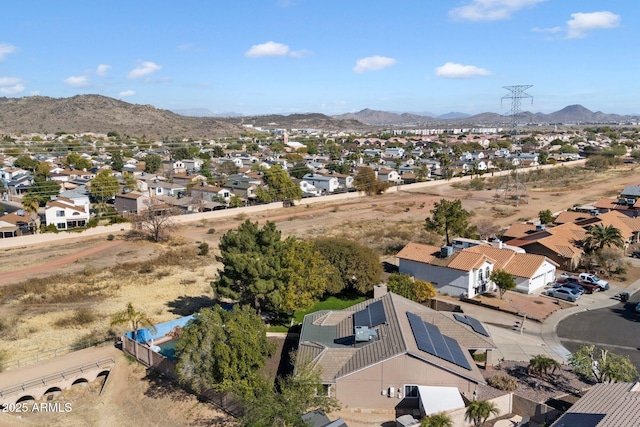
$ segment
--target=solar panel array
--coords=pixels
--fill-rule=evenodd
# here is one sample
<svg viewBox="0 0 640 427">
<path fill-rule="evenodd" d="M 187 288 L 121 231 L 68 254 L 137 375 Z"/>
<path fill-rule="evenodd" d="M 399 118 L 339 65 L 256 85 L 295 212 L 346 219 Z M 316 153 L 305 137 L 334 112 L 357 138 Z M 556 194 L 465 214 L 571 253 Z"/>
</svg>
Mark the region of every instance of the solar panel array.
<svg viewBox="0 0 640 427">
<path fill-rule="evenodd" d="M 365 309 L 364 309 L 354 313 L 354 327 L 359 326 L 373 327 L 382 324 L 386 323 L 387 320 L 382 301 L 377 301 L 367 306 Z"/>
<path fill-rule="evenodd" d="M 441 334 L 437 326 L 423 321 L 420 317 L 407 311 L 407 316 L 416 341 L 417 345 L 420 350 L 469 370 L 472 370 L 471 366 L 465 356 L 464 352 L 456 340 Z"/>
<path fill-rule="evenodd" d="M 455 319 L 462 323 L 466 324 L 472 327 L 475 332 L 488 337 L 490 336 L 488 332 L 480 322 L 476 319 L 470 316 L 466 316 L 457 314 L 454 314 Z"/>
</svg>

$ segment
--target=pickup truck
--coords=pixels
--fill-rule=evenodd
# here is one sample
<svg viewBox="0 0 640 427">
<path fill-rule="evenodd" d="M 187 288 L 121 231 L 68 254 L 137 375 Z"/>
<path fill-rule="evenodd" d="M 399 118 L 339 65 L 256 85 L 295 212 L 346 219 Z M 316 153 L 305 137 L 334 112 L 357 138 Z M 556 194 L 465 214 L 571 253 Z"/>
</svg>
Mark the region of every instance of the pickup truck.
<svg viewBox="0 0 640 427">
<path fill-rule="evenodd" d="M 599 279 L 595 276 L 587 273 L 582 273 L 578 275 L 565 273 L 563 273 L 556 278 L 556 283 L 573 283 L 577 284 L 581 286 L 585 289 L 586 293 L 592 293 L 595 291 L 603 291 L 609 289 L 609 285 L 608 282 Z"/>
</svg>

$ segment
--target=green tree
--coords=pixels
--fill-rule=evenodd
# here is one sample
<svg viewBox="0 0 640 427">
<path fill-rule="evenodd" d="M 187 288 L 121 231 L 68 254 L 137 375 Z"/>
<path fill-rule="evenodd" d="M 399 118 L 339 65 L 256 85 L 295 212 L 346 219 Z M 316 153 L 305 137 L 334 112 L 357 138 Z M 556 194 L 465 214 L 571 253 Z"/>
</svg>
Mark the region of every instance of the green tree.
<svg viewBox="0 0 640 427">
<path fill-rule="evenodd" d="M 223 147 L 219 145 L 215 145 L 214 147 L 213 145 L 211 152 L 211 156 L 214 157 L 221 158 L 225 156 L 225 152 Z"/>
<path fill-rule="evenodd" d="M 510 274 L 504 270 L 500 269 L 496 269 L 492 271 L 490 276 L 490 280 L 494 282 L 498 288 L 500 293 L 500 298 L 502 299 L 506 291 L 512 290 L 516 288 L 516 283 L 514 277 Z"/>
<path fill-rule="evenodd" d="M 39 229 L 40 223 L 40 219 L 38 215 L 38 209 L 40 205 L 40 198 L 36 194 L 27 192 L 22 198 L 22 206 L 24 210 L 35 223 L 34 232 L 37 233 Z"/>
<path fill-rule="evenodd" d="M 149 155 L 147 155 L 144 160 L 145 160 L 145 169 L 144 169 L 146 173 L 156 173 L 161 170 L 162 164 L 162 159 L 159 155 L 153 154 Z"/>
<path fill-rule="evenodd" d="M 33 159 L 29 156 L 25 155 L 21 155 L 16 158 L 13 165 L 15 167 L 35 172 L 35 171 L 39 164 L 39 160 Z"/>
<path fill-rule="evenodd" d="M 447 245 L 451 245 L 451 238 L 456 236 L 463 237 L 472 237 L 476 235 L 476 230 L 475 226 L 469 224 L 469 218 L 473 215 L 462 207 L 461 200 L 457 199 L 453 201 L 442 199 L 438 202 L 435 202 L 434 207 L 431 211 L 432 217 L 426 219 L 425 229 L 428 231 L 434 231 L 439 234 L 445 236 Z"/>
<path fill-rule="evenodd" d="M 432 299 L 436 294 L 435 288 L 428 282 L 420 280 L 415 280 L 407 274 L 401 273 L 392 273 L 387 280 L 387 284 L 389 291 L 397 294 L 414 301 L 421 303 Z"/>
<path fill-rule="evenodd" d="M 245 415 L 241 418 L 241 425 L 249 427 L 270 427 L 274 426 L 291 427 L 302 427 L 307 426 L 302 419 L 302 415 L 311 410 L 320 409 L 327 413 L 339 410 L 340 406 L 335 398 L 330 397 L 323 393 L 322 384 L 318 373 L 307 366 L 299 366 L 295 373 L 284 378 L 278 377 L 276 387 L 266 384 L 247 399 Z"/>
<path fill-rule="evenodd" d="M 234 230 L 230 230 L 222 236 L 219 246 L 220 254 L 216 259 L 224 265 L 223 270 L 219 270 L 219 279 L 211 284 L 219 295 L 239 301 L 243 304 L 250 303 L 258 312 L 266 307 L 278 307 L 282 302 L 281 285 L 280 280 L 282 247 L 281 234 L 273 222 L 268 222 L 260 229 L 256 223 L 247 220 Z"/>
<path fill-rule="evenodd" d="M 325 237 L 312 240 L 313 247 L 334 267 L 336 272 L 331 279 L 327 292 L 333 294 L 337 294 L 341 292 L 357 292 L 363 294 L 372 291 L 374 286 L 380 283 L 383 271 L 379 255 L 372 249 L 357 242 L 342 238 Z"/>
<path fill-rule="evenodd" d="M 620 230 L 611 225 L 596 224 L 587 231 L 587 235 L 583 241 L 583 246 L 591 251 L 598 251 L 606 247 L 614 247 L 624 248 L 625 242 Z"/>
<path fill-rule="evenodd" d="M 487 401 L 482 400 L 478 401 L 470 401 L 465 412 L 465 419 L 473 423 L 477 427 L 482 426 L 488 419 L 492 415 L 499 416 L 500 411 L 494 403 Z"/>
<path fill-rule="evenodd" d="M 92 165 L 91 161 L 83 157 L 79 154 L 75 153 L 69 153 L 65 159 L 64 165 L 68 167 L 72 167 L 79 170 L 86 170 L 91 169 Z"/>
<path fill-rule="evenodd" d="M 450 416 L 443 412 L 433 414 L 422 418 L 420 421 L 420 427 L 454 427 L 453 421 Z"/>
<path fill-rule="evenodd" d="M 137 342 L 137 336 L 138 330 L 145 326 L 149 328 L 152 333 L 155 333 L 155 329 L 152 320 L 143 312 L 136 310 L 131 302 L 129 302 L 124 310 L 115 313 L 111 316 L 110 323 L 111 326 L 118 326 L 125 325 L 130 326 L 132 330 L 133 340 Z M 134 352 L 137 359 L 137 346 L 134 346 Z"/>
<path fill-rule="evenodd" d="M 302 179 L 304 175 L 308 174 L 312 172 L 310 168 L 303 162 L 296 162 L 290 171 L 289 174 L 293 177 L 298 179 Z"/>
<path fill-rule="evenodd" d="M 599 383 L 622 382 L 630 382 L 635 381 L 638 377 L 638 370 L 630 360 L 628 356 L 622 356 L 612 353 L 604 349 L 599 349 L 594 345 L 583 344 L 573 353 L 569 359 L 569 364 L 573 367 L 575 372 L 584 377 Z"/>
<path fill-rule="evenodd" d="M 232 195 L 229 202 L 229 207 L 233 208 L 240 207 L 244 206 L 244 202 L 242 198 L 240 196 L 236 195 Z"/>
<path fill-rule="evenodd" d="M 551 370 L 551 377 L 560 366 L 560 365 L 557 361 L 547 356 L 543 355 L 537 355 L 530 359 L 528 367 L 529 372 L 536 374 L 541 377 L 548 376 L 549 374 L 549 370 Z"/>
<path fill-rule="evenodd" d="M 132 173 L 124 172 L 122 176 L 123 178 L 124 184 L 124 188 L 130 191 L 132 191 L 136 189 L 137 185 L 137 181 L 133 174 Z"/>
<path fill-rule="evenodd" d="M 351 166 L 347 163 L 341 162 L 332 162 L 328 164 L 327 163 L 326 168 L 327 170 L 342 174 L 349 174 L 351 170 Z"/>
<path fill-rule="evenodd" d="M 363 192 L 367 195 L 383 194 L 389 187 L 389 183 L 384 183 L 378 180 L 373 169 L 368 167 L 359 167 L 353 182 L 355 187 L 359 192 Z"/>
<path fill-rule="evenodd" d="M 283 200 L 287 201 L 298 200 L 302 199 L 302 191 L 300 187 L 292 181 L 285 170 L 284 171 L 280 165 L 275 165 L 264 172 L 263 180 L 265 184 L 265 187 L 256 188 L 256 196 L 262 201 L 267 203 L 279 200 Z"/>
<path fill-rule="evenodd" d="M 544 210 L 542 210 L 538 212 L 538 216 L 541 223 L 544 224 L 549 224 L 553 222 L 553 216 L 552 212 L 548 209 Z"/>
<path fill-rule="evenodd" d="M 227 311 L 219 306 L 201 309 L 188 324 L 183 328 L 183 332 L 176 346 L 177 361 L 176 372 L 181 383 L 188 386 L 201 393 L 209 389 L 225 392 L 231 392 L 238 397 L 248 397 L 252 395 L 255 388 L 262 383 L 260 370 L 264 368 L 267 360 L 273 353 L 274 347 L 267 341 L 265 325 L 258 314 L 248 307 L 235 306 L 233 310 Z"/>
<path fill-rule="evenodd" d="M 49 180 L 42 176 L 36 176 L 34 179 L 34 183 L 28 191 L 28 194 L 32 194 L 40 199 L 40 205 L 44 205 L 45 203 L 53 198 L 58 196 L 60 192 L 60 186 L 57 181 Z"/>
<path fill-rule="evenodd" d="M 103 168 L 89 183 L 89 188 L 91 196 L 101 201 L 100 206 L 104 212 L 105 203 L 107 199 L 113 198 L 118 191 L 120 187 L 118 180 L 113 176 L 111 171 Z"/>
<path fill-rule="evenodd" d="M 122 171 L 122 170 L 124 166 L 124 162 L 122 154 L 119 150 L 117 150 L 111 154 L 111 169 L 117 171 Z"/>
</svg>

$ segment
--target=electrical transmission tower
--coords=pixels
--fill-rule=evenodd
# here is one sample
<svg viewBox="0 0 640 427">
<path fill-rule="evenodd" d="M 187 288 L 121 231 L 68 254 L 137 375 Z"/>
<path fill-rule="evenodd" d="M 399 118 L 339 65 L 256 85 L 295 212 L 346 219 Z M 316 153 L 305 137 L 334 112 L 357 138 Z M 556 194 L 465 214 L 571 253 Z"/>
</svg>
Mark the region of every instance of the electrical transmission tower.
<svg viewBox="0 0 640 427">
<path fill-rule="evenodd" d="M 501 197 L 500 193 L 502 192 L 505 201 L 510 200 L 514 200 L 517 207 L 522 200 L 528 204 L 527 196 L 526 175 L 520 176 L 519 171 L 519 159 L 515 164 L 514 176 L 512 178 L 511 172 L 506 175 L 501 185 L 496 188 L 496 199 Z M 506 95 L 501 98 L 501 106 L 504 99 L 511 99 L 511 115 L 512 120 L 511 127 L 511 133 L 514 144 L 519 145 L 519 119 L 521 112 L 521 103 L 523 98 L 530 98 L 533 104 L 533 97 L 525 92 L 528 89 L 534 85 L 517 85 L 515 86 L 506 86 L 502 88 L 509 90 L 510 94 Z"/>
</svg>

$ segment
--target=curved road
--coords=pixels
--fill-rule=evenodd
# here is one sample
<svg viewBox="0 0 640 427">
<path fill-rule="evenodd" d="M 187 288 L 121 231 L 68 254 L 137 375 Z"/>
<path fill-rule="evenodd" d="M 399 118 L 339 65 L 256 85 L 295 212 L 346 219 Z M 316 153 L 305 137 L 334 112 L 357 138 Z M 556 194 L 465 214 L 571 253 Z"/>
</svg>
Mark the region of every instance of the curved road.
<svg viewBox="0 0 640 427">
<path fill-rule="evenodd" d="M 627 303 L 619 302 L 613 306 L 592 310 L 583 311 L 569 316 L 561 321 L 557 326 L 556 332 L 563 346 L 572 352 L 576 350 L 583 343 L 595 344 L 612 352 L 621 355 L 629 356 L 634 365 L 640 370 L 640 314 L 635 313 L 635 307 L 640 299 L 640 292 L 636 292 Z"/>
</svg>

